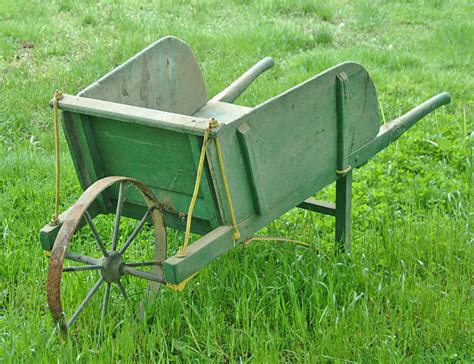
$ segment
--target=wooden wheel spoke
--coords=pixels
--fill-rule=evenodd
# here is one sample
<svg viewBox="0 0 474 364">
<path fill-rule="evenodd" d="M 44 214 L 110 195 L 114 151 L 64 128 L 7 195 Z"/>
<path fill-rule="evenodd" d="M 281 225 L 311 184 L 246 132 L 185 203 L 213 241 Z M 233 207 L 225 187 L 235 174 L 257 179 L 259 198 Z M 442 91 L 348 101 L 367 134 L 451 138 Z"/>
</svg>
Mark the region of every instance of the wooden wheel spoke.
<svg viewBox="0 0 474 364">
<path fill-rule="evenodd" d="M 152 267 L 159 266 L 166 258 L 166 230 L 160 206 L 152 191 L 142 183 L 134 179 L 120 176 L 108 176 L 95 182 L 87 188 L 68 213 L 55 239 L 49 262 L 47 289 L 48 305 L 54 320 L 60 326 L 62 335 L 66 334 L 71 326 L 81 319 L 83 312 L 104 284 L 104 296 L 100 298 L 100 335 L 105 334 L 106 322 L 110 319 L 109 306 L 113 300 L 111 291 L 113 283 L 117 284 L 120 293 L 126 300 L 128 295 L 124 286 L 125 280 L 119 281 L 124 273 L 154 282 L 149 282 L 155 291 L 165 281 L 160 269 L 155 273 L 144 271 L 142 267 Z M 143 210 L 144 214 L 137 223 L 129 236 L 122 236 L 125 243 L 119 250 L 118 243 L 122 245 L 120 225 L 128 197 L 126 193 L 128 186 L 135 186 L 143 200 L 137 202 L 137 206 L 148 206 L 147 210 Z M 96 200 L 101 198 L 104 191 L 112 186 L 116 187 L 109 195 L 117 202 L 113 209 L 115 213 L 112 224 L 111 241 L 109 246 L 109 237 L 102 236 L 95 216 L 90 208 Z M 154 236 L 153 255 L 148 255 L 152 250 L 142 251 L 143 255 L 153 257 L 143 262 L 131 262 L 128 267 L 121 256 L 139 236 L 146 222 L 151 222 L 154 230 Z M 89 253 L 86 249 L 83 255 L 75 244 L 71 244 L 76 233 L 85 223 L 90 227 L 95 240 L 90 246 L 94 245 L 95 253 Z M 84 294 L 79 295 L 73 291 L 68 294 L 64 294 L 68 287 L 68 281 L 72 283 L 71 288 L 80 283 L 80 275 L 68 274 L 62 274 L 66 272 L 82 272 L 96 275 L 95 271 L 100 274 Z M 107 209 L 97 211 L 98 215 L 110 213 Z M 67 266 L 66 260 L 80 264 L 73 263 Z M 66 311 L 62 303 L 66 304 Z M 84 249 L 89 247 L 86 243 Z"/>
<path fill-rule="evenodd" d="M 79 266 L 67 267 L 63 268 L 63 272 L 74 272 L 83 271 L 102 270 L 104 266 L 100 265 L 88 265 L 86 266 Z"/>
<path fill-rule="evenodd" d="M 120 254 L 124 254 L 125 252 L 136 237 L 146 222 L 146 221 L 150 215 L 153 209 L 154 208 L 149 208 L 145 214 L 142 218 L 137 226 L 129 237 L 124 245 L 119 252 Z"/>
<path fill-rule="evenodd" d="M 116 250 L 119 232 L 120 226 L 120 222 L 122 211 L 124 199 L 124 190 L 125 182 L 121 180 L 119 187 L 119 191 L 117 204 L 116 211 L 112 241 L 112 250 Z"/>
<path fill-rule="evenodd" d="M 100 265 L 100 260 L 89 256 L 76 253 L 72 252 L 67 252 L 64 258 L 74 261 L 94 266 L 99 265 Z"/>
<path fill-rule="evenodd" d="M 103 283 L 104 279 L 101 277 L 89 292 L 86 297 L 75 312 L 67 323 L 67 328 L 70 328 L 74 322 L 78 317 L 92 298 Z"/>
<path fill-rule="evenodd" d="M 105 245 L 102 241 L 98 232 L 87 210 L 85 211 L 84 217 L 86 221 L 90 227 L 97 242 L 101 251 L 102 251 L 103 255 L 107 257 L 108 253 Z"/>
<path fill-rule="evenodd" d="M 99 330 L 99 342 L 102 335 L 103 327 L 105 323 L 105 319 L 107 312 L 109 299 L 110 293 L 111 283 L 107 283 L 106 285 L 106 289 L 102 305 L 101 316 Z"/>
<path fill-rule="evenodd" d="M 125 266 L 123 266 L 123 272 L 130 275 L 140 278 L 152 281 L 161 283 L 165 283 L 165 281 L 164 277 L 153 273 L 140 270 L 131 267 Z"/>
<path fill-rule="evenodd" d="M 124 286 L 123 285 L 120 281 L 117 281 L 117 285 L 121 293 L 125 300 L 127 300 L 128 297 Z"/>
<path fill-rule="evenodd" d="M 162 265 L 162 263 L 160 262 L 154 261 L 150 261 L 148 262 L 137 262 L 125 263 L 126 266 L 131 267 L 149 266 L 155 266 Z"/>
</svg>

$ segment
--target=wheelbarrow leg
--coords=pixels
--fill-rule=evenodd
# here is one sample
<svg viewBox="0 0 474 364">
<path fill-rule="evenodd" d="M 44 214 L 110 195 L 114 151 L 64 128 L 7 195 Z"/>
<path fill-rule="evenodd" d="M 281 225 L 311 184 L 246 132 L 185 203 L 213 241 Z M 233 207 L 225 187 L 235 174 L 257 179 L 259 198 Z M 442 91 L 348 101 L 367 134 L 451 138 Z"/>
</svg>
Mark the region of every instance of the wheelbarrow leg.
<svg viewBox="0 0 474 364">
<path fill-rule="evenodd" d="M 338 176 L 336 184 L 336 252 L 349 252 L 351 237 L 351 212 L 352 190 L 352 169 L 349 164 L 348 155 L 348 138 L 349 140 L 346 113 L 346 98 L 347 100 L 346 89 L 348 78 L 344 72 L 337 75 L 336 80 L 336 94 L 337 116 L 337 167 L 336 171 Z"/>
<path fill-rule="evenodd" d="M 346 175 L 336 180 L 336 226 L 335 230 L 336 248 L 336 252 L 340 253 L 345 251 L 349 253 L 350 247 L 352 218 L 351 214 L 352 200 L 352 171 L 349 171 Z"/>
</svg>

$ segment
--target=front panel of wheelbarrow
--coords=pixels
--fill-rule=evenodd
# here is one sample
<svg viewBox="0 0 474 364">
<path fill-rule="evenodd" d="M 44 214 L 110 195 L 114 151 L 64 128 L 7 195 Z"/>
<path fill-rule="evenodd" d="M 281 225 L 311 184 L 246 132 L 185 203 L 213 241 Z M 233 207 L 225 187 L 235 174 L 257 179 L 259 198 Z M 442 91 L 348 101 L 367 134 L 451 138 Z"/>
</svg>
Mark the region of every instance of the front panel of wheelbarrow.
<svg viewBox="0 0 474 364">
<path fill-rule="evenodd" d="M 134 178 L 146 184 L 155 194 L 158 199 L 165 207 L 165 220 L 167 225 L 181 229 L 185 228 L 185 218 L 193 192 L 202 137 L 181 132 L 89 115 L 65 112 L 63 126 L 77 173 L 83 187 L 87 187 L 97 180 L 106 176 L 116 175 Z M 205 233 L 218 225 L 218 211 L 213 200 L 212 185 L 209 180 L 207 168 L 203 176 L 203 182 L 195 207 L 193 219 L 193 230 L 198 233 Z M 133 205 L 134 193 L 139 193 L 131 191 L 130 200 L 124 205 L 124 214 L 133 217 L 142 217 L 145 206 Z M 119 190 L 109 190 L 105 199 L 110 202 L 110 206 L 102 206 L 106 210 L 113 207 Z M 141 201 L 137 194 L 135 201 Z"/>
</svg>

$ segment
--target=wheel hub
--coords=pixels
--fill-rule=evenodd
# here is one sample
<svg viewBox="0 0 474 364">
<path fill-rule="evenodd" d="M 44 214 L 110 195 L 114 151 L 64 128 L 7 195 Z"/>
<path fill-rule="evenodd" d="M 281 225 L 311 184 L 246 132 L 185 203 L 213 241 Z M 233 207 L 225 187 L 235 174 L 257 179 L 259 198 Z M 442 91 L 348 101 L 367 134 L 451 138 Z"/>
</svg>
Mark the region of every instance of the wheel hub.
<svg viewBox="0 0 474 364">
<path fill-rule="evenodd" d="M 109 251 L 107 257 L 103 257 L 102 260 L 101 265 L 103 265 L 103 269 L 101 271 L 101 275 L 107 283 L 118 282 L 123 274 L 122 267 L 124 263 L 122 256 L 119 252 L 115 251 Z"/>
</svg>

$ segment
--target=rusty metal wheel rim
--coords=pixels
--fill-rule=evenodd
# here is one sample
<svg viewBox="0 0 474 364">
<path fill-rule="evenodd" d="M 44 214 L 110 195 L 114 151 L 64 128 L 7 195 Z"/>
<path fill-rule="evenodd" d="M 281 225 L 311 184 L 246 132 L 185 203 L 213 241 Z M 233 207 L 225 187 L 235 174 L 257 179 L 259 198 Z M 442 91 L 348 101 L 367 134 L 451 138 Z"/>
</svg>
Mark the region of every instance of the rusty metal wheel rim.
<svg viewBox="0 0 474 364">
<path fill-rule="evenodd" d="M 63 222 L 55 241 L 50 258 L 47 282 L 47 301 L 55 323 L 59 325 L 62 333 L 66 333 L 101 286 L 105 283 L 106 289 L 102 306 L 99 336 L 102 330 L 102 326 L 107 310 L 111 284 L 116 282 L 122 294 L 126 299 L 126 292 L 120 281 L 121 277 L 126 274 L 135 276 L 149 280 L 151 289 L 156 291 L 164 281 L 161 263 L 166 259 L 166 231 L 163 218 L 162 208 L 154 195 L 143 183 L 131 178 L 119 176 L 111 176 L 97 181 L 88 188 L 76 202 Z M 67 319 L 63 309 L 61 298 L 61 285 L 65 258 L 88 264 L 85 269 L 76 270 L 100 270 L 100 277 L 71 317 Z M 119 195 L 117 203 L 112 240 L 112 249 L 108 251 L 102 242 L 87 211 L 89 207 L 98 196 L 106 189 L 119 182 Z M 130 184 L 136 187 L 144 198 L 148 209 L 124 245 L 119 249 L 117 245 L 124 197 L 124 184 Z M 155 239 L 154 256 L 151 262 L 142 262 L 127 264 L 123 261 L 123 255 L 136 237 L 145 223 L 149 216 L 153 222 Z M 91 229 L 100 249 L 103 254 L 102 258 L 85 257 L 68 251 L 71 240 L 82 218 L 86 220 Z M 152 272 L 148 272 L 137 269 L 141 265 L 152 265 Z"/>
</svg>

